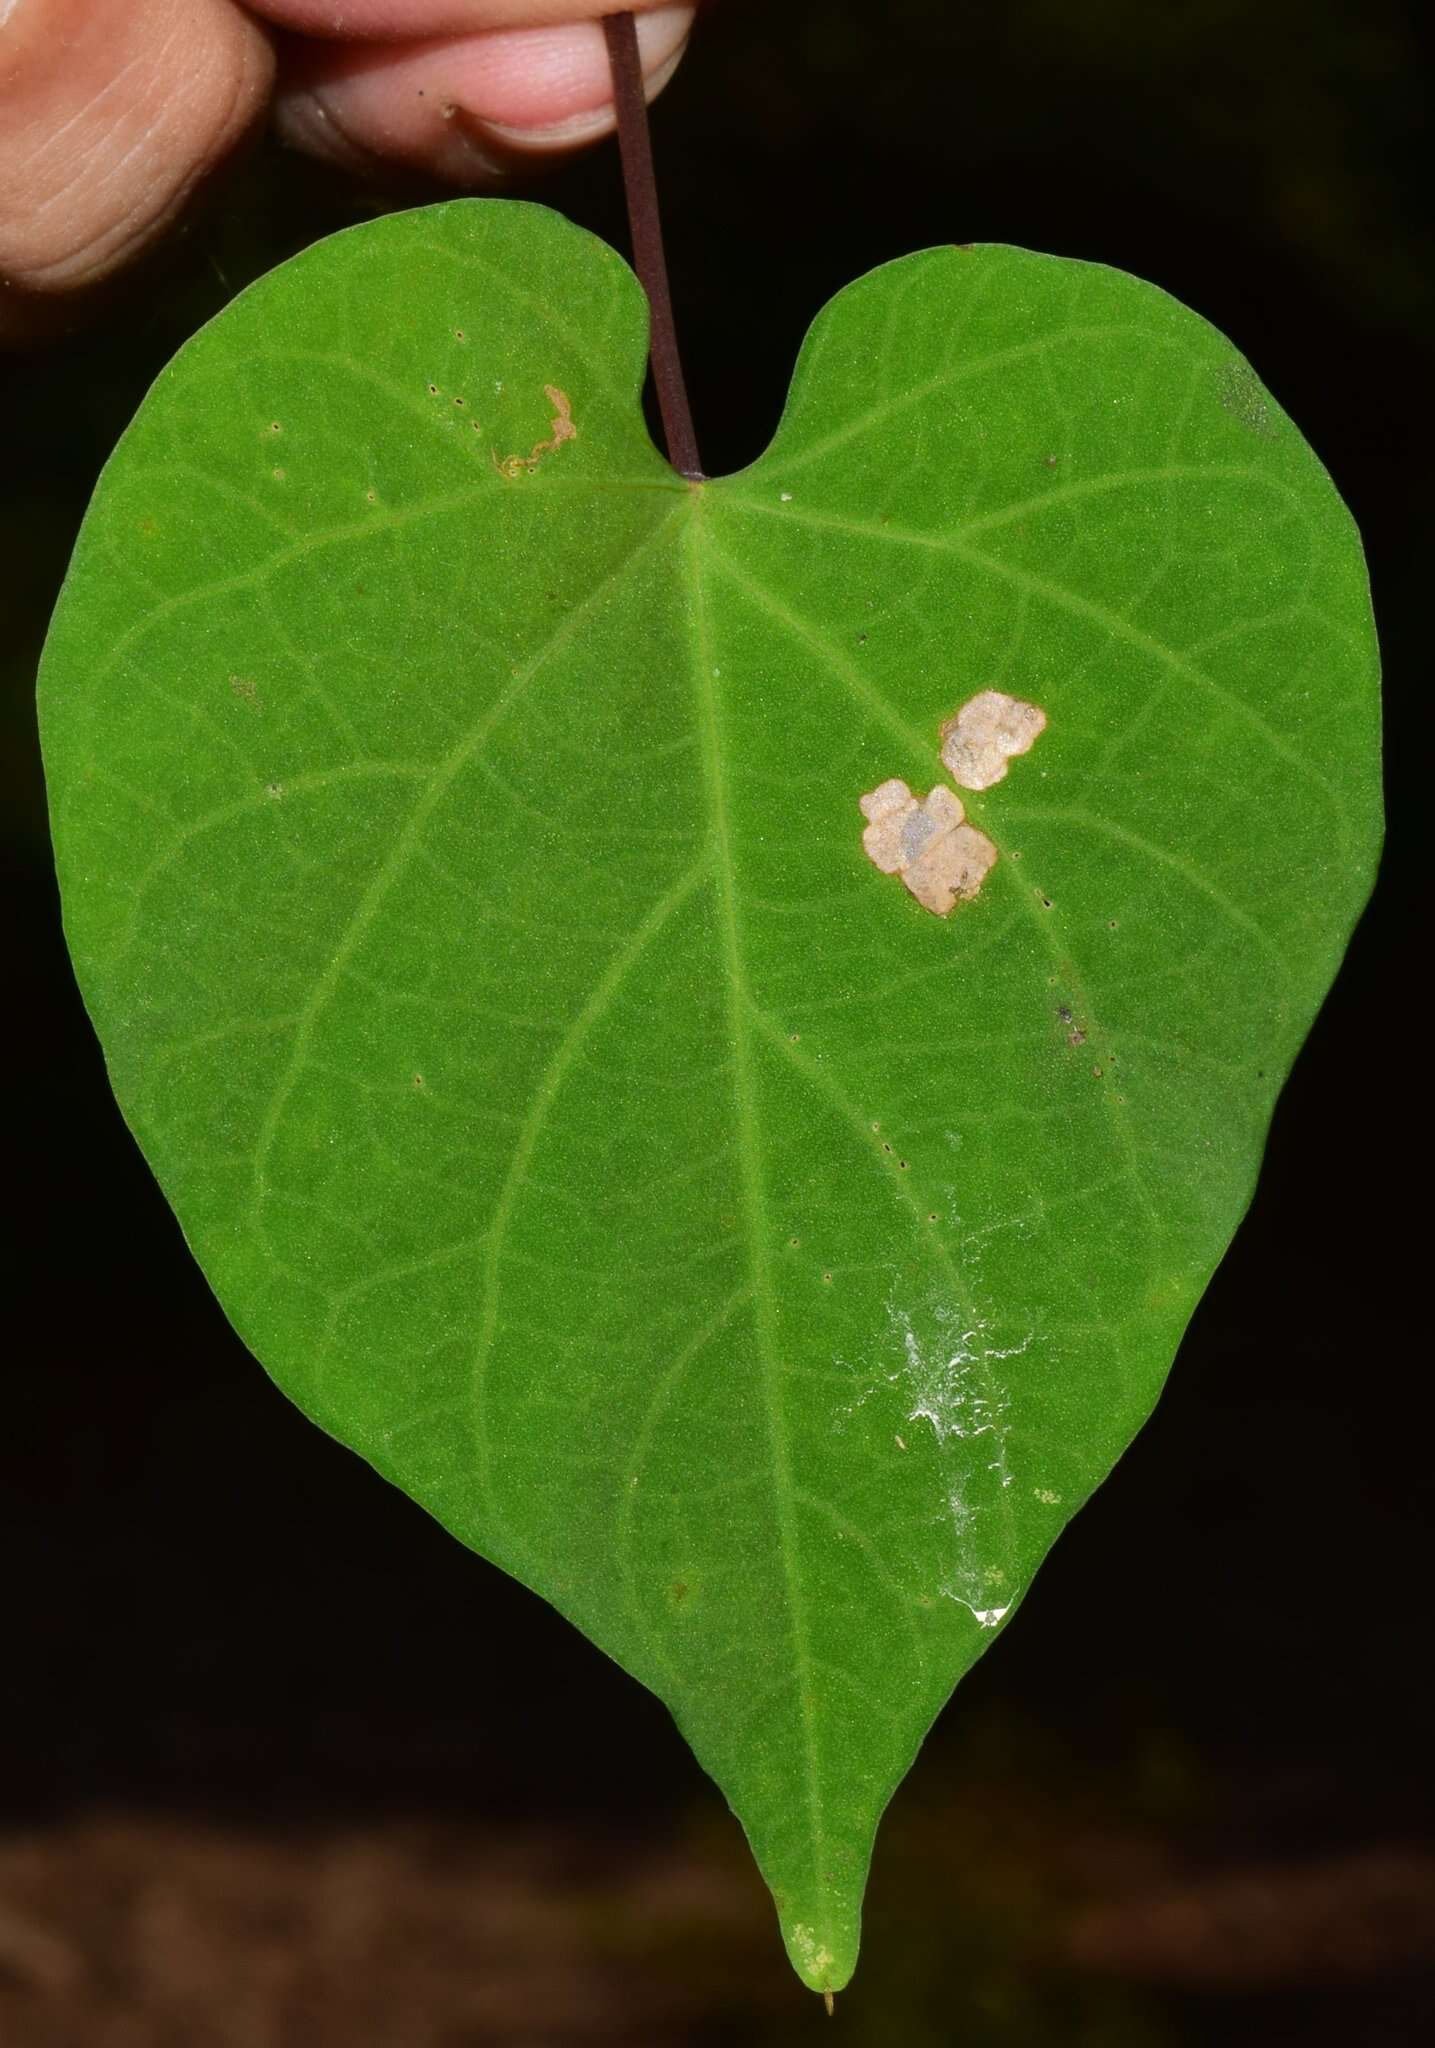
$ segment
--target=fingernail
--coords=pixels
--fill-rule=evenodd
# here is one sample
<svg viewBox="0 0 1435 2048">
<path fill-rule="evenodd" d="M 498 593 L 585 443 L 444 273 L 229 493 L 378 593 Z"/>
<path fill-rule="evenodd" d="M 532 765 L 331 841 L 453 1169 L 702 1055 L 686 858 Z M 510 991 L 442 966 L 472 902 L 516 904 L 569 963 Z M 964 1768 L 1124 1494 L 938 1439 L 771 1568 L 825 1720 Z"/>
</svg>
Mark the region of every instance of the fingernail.
<svg viewBox="0 0 1435 2048">
<path fill-rule="evenodd" d="M 645 76 L 649 76 L 660 66 L 680 52 L 690 33 L 696 11 L 695 4 L 667 6 L 638 14 L 636 20 L 640 59 Z"/>
<path fill-rule="evenodd" d="M 696 11 L 695 5 L 669 5 L 637 15 L 639 53 L 647 96 L 652 99 L 664 88 L 682 58 Z M 610 95 L 599 106 L 543 126 L 518 126 L 488 119 L 483 125 L 493 134 L 514 145 L 546 149 L 574 145 L 611 132 L 615 115 Z"/>
</svg>

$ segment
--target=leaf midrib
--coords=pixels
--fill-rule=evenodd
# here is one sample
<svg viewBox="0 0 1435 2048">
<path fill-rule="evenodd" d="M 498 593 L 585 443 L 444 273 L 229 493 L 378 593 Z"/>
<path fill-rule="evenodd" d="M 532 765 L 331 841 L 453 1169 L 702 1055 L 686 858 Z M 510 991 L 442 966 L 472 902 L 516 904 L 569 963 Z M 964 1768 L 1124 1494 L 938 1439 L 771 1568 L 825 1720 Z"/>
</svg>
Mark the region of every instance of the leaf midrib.
<svg viewBox="0 0 1435 2048">
<path fill-rule="evenodd" d="M 747 985 L 723 749 L 721 708 L 715 691 L 700 552 L 702 492 L 698 492 L 682 544 L 683 583 L 686 589 L 695 703 L 720 931 L 743 1215 L 754 1306 L 754 1321 L 771 1458 L 774 1509 L 794 1658 L 794 1671 L 803 1744 L 804 1786 L 809 1817 L 814 1902 L 824 1891 L 825 1826 L 811 1690 L 812 1660 L 799 1564 L 790 1454 L 774 1306 L 775 1298 L 770 1252 L 771 1229 L 762 1159 L 761 1129 L 747 1008 L 752 999 Z"/>
</svg>

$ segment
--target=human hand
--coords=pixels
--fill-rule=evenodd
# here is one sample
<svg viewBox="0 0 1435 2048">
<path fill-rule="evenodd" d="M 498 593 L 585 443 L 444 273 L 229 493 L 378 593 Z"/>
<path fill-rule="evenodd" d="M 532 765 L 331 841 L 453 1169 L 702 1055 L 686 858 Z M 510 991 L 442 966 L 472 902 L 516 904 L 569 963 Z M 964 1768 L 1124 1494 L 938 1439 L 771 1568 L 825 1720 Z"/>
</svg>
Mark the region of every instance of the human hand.
<svg viewBox="0 0 1435 2048">
<path fill-rule="evenodd" d="M 614 121 L 610 75 L 599 17 L 614 10 L 613 0 L 186 0 L 0 0 L 0 339 L 26 340 L 52 329 L 83 296 L 159 241 L 214 172 L 268 113 L 288 142 L 360 172 L 387 165 L 470 189 L 495 187 L 516 167 L 554 159 L 611 131 Z M 649 96 L 661 89 L 681 58 L 695 6 L 628 0 L 635 12 Z"/>
</svg>

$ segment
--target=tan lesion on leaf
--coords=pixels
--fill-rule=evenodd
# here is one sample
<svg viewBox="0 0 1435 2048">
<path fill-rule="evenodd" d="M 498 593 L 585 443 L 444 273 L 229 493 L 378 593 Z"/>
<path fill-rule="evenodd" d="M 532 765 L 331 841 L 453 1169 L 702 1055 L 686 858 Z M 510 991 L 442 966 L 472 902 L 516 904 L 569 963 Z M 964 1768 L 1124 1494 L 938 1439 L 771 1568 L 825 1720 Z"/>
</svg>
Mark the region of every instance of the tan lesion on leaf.
<svg viewBox="0 0 1435 2048">
<path fill-rule="evenodd" d="M 974 899 L 998 857 L 997 848 L 987 836 L 967 821 L 961 800 L 945 785 L 937 784 L 924 799 L 916 797 L 905 781 L 893 777 L 858 799 L 868 823 L 863 835 L 863 849 L 881 872 L 898 875 L 915 898 L 937 916 L 947 916 L 958 902 Z M 1043 709 L 995 689 L 974 695 L 940 730 L 942 761 L 958 785 L 980 792 L 1004 778 L 1010 758 L 1028 751 L 1048 723 Z"/>
<path fill-rule="evenodd" d="M 897 874 L 919 903 L 938 916 L 947 916 L 958 902 L 974 899 L 998 855 L 994 843 L 966 820 L 961 800 L 944 785 L 938 785 L 924 798 L 917 798 L 903 779 L 892 778 L 860 798 L 860 808 L 869 821 L 863 835 L 863 849 L 881 872 Z"/>
<path fill-rule="evenodd" d="M 1038 706 L 996 690 L 984 690 L 969 700 L 940 730 L 942 761 L 958 785 L 972 791 L 984 791 L 1005 777 L 1010 759 L 1028 752 L 1047 724 L 1046 713 Z"/>
<path fill-rule="evenodd" d="M 491 451 L 494 464 L 500 475 L 511 481 L 535 471 L 543 457 L 556 452 L 565 442 L 576 440 L 578 431 L 572 417 L 571 401 L 561 388 L 551 384 L 544 386 L 545 395 L 553 411 L 549 437 L 536 443 L 527 456 L 515 454 L 500 458 L 496 450 Z"/>
</svg>

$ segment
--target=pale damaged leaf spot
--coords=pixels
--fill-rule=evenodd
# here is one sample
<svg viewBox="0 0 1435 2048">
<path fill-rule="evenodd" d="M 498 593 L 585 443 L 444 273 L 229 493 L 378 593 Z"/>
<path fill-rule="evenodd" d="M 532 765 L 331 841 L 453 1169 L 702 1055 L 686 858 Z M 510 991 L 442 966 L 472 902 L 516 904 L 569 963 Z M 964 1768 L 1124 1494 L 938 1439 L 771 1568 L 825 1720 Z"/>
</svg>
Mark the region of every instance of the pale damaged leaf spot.
<svg viewBox="0 0 1435 2048">
<path fill-rule="evenodd" d="M 549 438 L 535 443 L 528 456 L 515 454 L 501 458 L 496 450 L 491 451 L 494 464 L 500 475 L 510 480 L 535 472 L 543 456 L 556 452 L 563 443 L 577 439 L 577 428 L 572 419 L 571 402 L 564 390 L 552 385 L 544 385 L 545 396 L 553 409 Z"/>
<path fill-rule="evenodd" d="M 1006 777 L 1009 758 L 1026 753 L 1047 725 L 1046 713 L 1039 707 L 994 689 L 978 693 L 941 727 L 941 758 L 957 785 L 972 791 L 984 791 Z"/>
<path fill-rule="evenodd" d="M 1252 432 L 1263 437 L 1272 437 L 1276 431 L 1268 400 L 1255 374 L 1243 359 L 1234 358 L 1222 366 L 1219 376 L 1218 391 L 1222 406 Z"/>
<path fill-rule="evenodd" d="M 881 872 L 897 874 L 918 901 L 937 916 L 947 916 L 958 901 L 974 898 L 997 857 L 997 849 L 985 835 L 965 821 L 962 803 L 946 785 L 937 785 L 925 799 L 917 799 L 905 782 L 894 777 L 860 798 L 860 808 L 870 822 L 863 834 L 863 849 Z"/>
<path fill-rule="evenodd" d="M 824 1980 L 833 1969 L 834 1957 L 829 1947 L 818 1940 L 815 1930 L 798 1922 L 792 1927 L 789 1940 L 802 1974 L 814 1988 L 824 1989 Z"/>
</svg>

